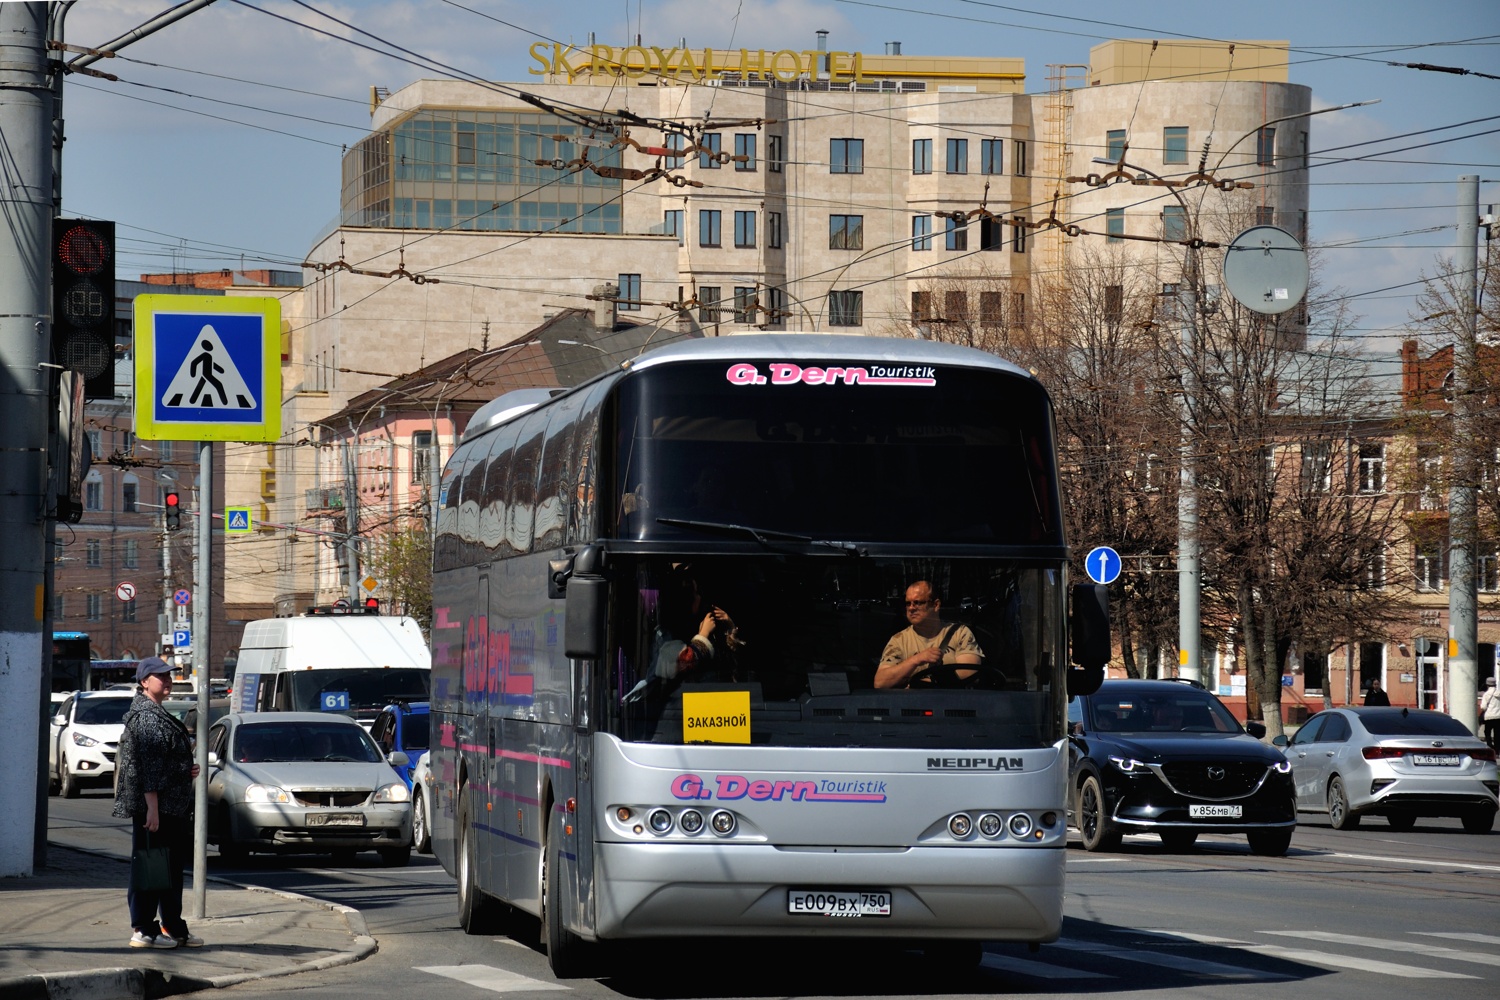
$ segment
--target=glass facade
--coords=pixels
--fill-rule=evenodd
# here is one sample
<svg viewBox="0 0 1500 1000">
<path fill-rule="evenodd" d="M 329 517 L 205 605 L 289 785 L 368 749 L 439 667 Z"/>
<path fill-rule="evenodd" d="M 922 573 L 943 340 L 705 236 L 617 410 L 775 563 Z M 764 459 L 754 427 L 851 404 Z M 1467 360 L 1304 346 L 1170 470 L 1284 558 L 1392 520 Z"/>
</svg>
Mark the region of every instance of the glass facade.
<svg viewBox="0 0 1500 1000">
<path fill-rule="evenodd" d="M 421 110 L 385 131 L 369 135 L 343 157 L 342 223 L 349 226 L 490 231 L 622 233 L 622 180 L 602 177 L 588 168 L 570 170 L 586 154 L 588 163 L 615 168 L 622 163 L 619 150 L 579 146 L 566 138 L 580 133 L 579 127 L 548 114 L 537 112 Z"/>
</svg>

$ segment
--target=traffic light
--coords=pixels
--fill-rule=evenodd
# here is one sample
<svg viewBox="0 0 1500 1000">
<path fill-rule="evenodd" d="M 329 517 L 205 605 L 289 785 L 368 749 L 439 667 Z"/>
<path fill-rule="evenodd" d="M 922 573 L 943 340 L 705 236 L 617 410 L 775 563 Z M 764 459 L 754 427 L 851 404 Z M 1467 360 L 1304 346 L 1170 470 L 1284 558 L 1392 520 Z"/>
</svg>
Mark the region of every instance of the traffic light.
<svg viewBox="0 0 1500 1000">
<path fill-rule="evenodd" d="M 53 219 L 52 285 L 53 295 L 52 353 L 54 362 L 85 377 L 85 399 L 114 398 L 115 254 L 115 223 L 95 220 Z"/>
<path fill-rule="evenodd" d="M 181 525 L 181 517 L 180 498 L 178 492 L 172 491 L 164 495 L 164 505 L 165 527 L 167 531 L 177 531 Z"/>
</svg>

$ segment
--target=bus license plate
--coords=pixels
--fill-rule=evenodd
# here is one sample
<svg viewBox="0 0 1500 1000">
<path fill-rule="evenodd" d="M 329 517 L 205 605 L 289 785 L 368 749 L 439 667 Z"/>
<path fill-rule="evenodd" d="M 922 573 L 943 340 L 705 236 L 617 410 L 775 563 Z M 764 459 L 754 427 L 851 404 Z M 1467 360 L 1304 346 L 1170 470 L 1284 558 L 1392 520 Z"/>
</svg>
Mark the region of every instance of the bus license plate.
<svg viewBox="0 0 1500 1000">
<path fill-rule="evenodd" d="M 1413 754 L 1410 759 L 1414 765 L 1429 766 L 1458 766 L 1459 760 L 1457 755 L 1441 754 Z"/>
<path fill-rule="evenodd" d="M 331 813 L 327 814 L 311 814 L 306 817 L 307 826 L 365 826 L 365 816 L 360 813 Z"/>
<path fill-rule="evenodd" d="M 1202 805 L 1194 804 L 1189 806 L 1189 818 L 1242 818 L 1243 810 L 1242 805 Z"/>
<path fill-rule="evenodd" d="M 885 890 L 849 891 L 831 890 L 788 890 L 788 913 L 799 915 L 815 915 L 844 918 L 877 917 L 889 917 L 891 913 L 891 891 Z"/>
</svg>

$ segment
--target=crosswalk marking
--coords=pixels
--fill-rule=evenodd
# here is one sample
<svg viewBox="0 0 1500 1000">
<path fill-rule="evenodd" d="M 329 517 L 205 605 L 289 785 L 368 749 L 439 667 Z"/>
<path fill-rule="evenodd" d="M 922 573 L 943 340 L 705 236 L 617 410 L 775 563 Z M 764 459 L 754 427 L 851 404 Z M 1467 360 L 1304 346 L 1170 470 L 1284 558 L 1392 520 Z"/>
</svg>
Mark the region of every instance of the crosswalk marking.
<svg viewBox="0 0 1500 1000">
<path fill-rule="evenodd" d="M 570 991 L 570 986 L 536 980 L 513 972 L 484 965 L 476 965 L 415 967 L 416 970 L 460 981 L 484 989 L 499 993 L 533 991 Z"/>
<path fill-rule="evenodd" d="M 1483 944 L 1500 945 L 1500 936 L 1489 935 L 1470 932 L 1413 931 L 1412 933 L 1424 936 L 1437 937 L 1452 940 L 1460 940 Z"/>
<path fill-rule="evenodd" d="M 1108 979 L 1113 977 L 1104 974 L 1053 965 L 1044 962 L 986 953 L 981 962 L 983 967 L 1000 971 L 1047 979 Z"/>
<path fill-rule="evenodd" d="M 1500 967 L 1500 956 L 1466 951 L 1422 943 L 1383 939 L 1316 931 L 1266 931 L 1267 934 L 1295 937 L 1304 940 L 1314 940 L 1332 943 L 1410 952 L 1426 956 Z"/>
<path fill-rule="evenodd" d="M 1157 966 L 1183 972 L 1219 978 L 1250 980 L 1283 980 L 1291 977 L 1283 974 L 1268 972 L 1160 952 L 1120 948 L 1097 942 L 1065 939 L 1055 943 L 1055 947 L 1116 959 Z"/>
<path fill-rule="evenodd" d="M 1410 978 L 1471 979 L 1480 977 L 1355 957 L 1300 949 L 1288 949 L 1272 945 L 1253 945 L 1250 950 L 1285 960 L 1303 962 L 1309 964 Z"/>
</svg>

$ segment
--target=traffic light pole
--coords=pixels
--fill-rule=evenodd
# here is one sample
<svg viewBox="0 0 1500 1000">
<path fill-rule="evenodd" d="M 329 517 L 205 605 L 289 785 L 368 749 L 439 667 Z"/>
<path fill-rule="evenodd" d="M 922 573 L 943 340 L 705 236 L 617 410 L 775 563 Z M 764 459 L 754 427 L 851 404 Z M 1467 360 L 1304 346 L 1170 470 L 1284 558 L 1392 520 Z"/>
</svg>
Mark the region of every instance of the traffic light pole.
<svg viewBox="0 0 1500 1000">
<path fill-rule="evenodd" d="M 212 576 L 213 478 L 213 444 L 209 440 L 199 443 L 198 496 L 192 614 L 192 649 L 197 705 L 196 748 L 195 759 L 201 775 L 194 783 L 195 811 L 194 815 L 193 896 L 189 915 L 194 919 L 206 918 L 207 860 L 207 750 L 210 708 Z"/>
</svg>

